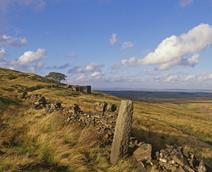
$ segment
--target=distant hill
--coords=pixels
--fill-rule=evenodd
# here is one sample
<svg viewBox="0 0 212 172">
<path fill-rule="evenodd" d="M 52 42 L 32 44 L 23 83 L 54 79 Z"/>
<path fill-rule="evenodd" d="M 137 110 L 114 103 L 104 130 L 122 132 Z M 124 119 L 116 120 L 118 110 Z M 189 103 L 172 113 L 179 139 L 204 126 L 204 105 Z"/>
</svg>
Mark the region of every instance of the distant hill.
<svg viewBox="0 0 212 172">
<path fill-rule="evenodd" d="M 176 92 L 177 91 L 173 91 L 169 90 L 170 91 L 99 91 L 101 92 L 111 94 L 111 95 L 123 98 L 126 98 L 134 100 L 163 100 L 185 99 L 191 99 L 195 98 L 199 99 L 200 98 L 202 99 L 207 98 L 211 98 L 212 100 L 212 93 L 210 92 L 196 92 L 185 90 L 184 91 L 180 90 Z"/>
</svg>

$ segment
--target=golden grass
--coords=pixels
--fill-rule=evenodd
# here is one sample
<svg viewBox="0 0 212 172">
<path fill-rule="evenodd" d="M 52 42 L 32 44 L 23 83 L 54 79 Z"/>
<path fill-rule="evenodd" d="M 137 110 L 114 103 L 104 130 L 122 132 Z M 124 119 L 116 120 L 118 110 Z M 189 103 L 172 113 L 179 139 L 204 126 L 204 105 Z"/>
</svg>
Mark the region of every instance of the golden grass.
<svg viewBox="0 0 212 172">
<path fill-rule="evenodd" d="M 0 130 L 0 149 L 6 153 L 0 156 L 0 171 L 13 171 L 17 170 L 28 171 L 50 171 L 103 172 L 134 172 L 138 171 L 136 165 L 130 156 L 121 161 L 116 165 L 112 166 L 109 162 L 110 146 L 104 147 L 100 147 L 98 135 L 93 127 L 82 128 L 77 124 L 64 124 L 64 116 L 59 112 L 47 114 L 45 110 L 33 110 L 29 105 L 18 98 L 19 94 L 14 86 L 29 88 L 37 88 L 38 85 L 44 87 L 39 87 L 31 92 L 31 94 L 44 94 L 50 101 L 60 100 L 64 106 L 70 106 L 78 102 L 84 111 L 93 111 L 95 102 L 110 102 L 119 105 L 120 99 L 106 94 L 96 93 L 89 95 L 75 93 L 67 88 L 50 88 L 51 84 L 36 76 L 16 72 L 10 70 L 0 69 L 0 127 L 4 125 Z M 142 141 L 152 143 L 154 151 L 163 147 L 167 144 L 172 144 L 183 145 L 186 149 L 191 151 L 204 158 L 210 166 L 212 163 L 212 100 L 182 100 L 178 101 L 161 102 L 163 101 L 154 102 L 136 101 L 133 124 L 133 133 Z M 46 166 L 41 163 L 46 162 Z"/>
</svg>

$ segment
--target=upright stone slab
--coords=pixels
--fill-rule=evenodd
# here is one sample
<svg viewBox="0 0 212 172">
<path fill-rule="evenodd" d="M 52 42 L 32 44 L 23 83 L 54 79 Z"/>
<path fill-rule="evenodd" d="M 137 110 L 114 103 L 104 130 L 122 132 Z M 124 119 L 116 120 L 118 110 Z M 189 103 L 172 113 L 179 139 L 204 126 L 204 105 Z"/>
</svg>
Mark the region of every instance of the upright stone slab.
<svg viewBox="0 0 212 172">
<path fill-rule="evenodd" d="M 128 100 L 122 100 L 117 119 L 115 129 L 112 146 L 110 158 L 111 163 L 114 164 L 125 155 L 127 154 L 128 150 L 129 141 L 131 129 L 132 121 L 133 109 L 133 105 L 132 101 Z"/>
</svg>

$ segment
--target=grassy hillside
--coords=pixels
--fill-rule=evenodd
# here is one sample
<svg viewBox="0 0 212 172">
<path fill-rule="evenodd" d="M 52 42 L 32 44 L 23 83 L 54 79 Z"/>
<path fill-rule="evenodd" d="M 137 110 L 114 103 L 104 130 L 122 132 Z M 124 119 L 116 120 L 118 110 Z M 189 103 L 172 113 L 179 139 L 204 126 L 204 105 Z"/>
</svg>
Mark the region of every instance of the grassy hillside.
<svg viewBox="0 0 212 172">
<path fill-rule="evenodd" d="M 39 76 L 32 74 L 26 74 L 10 70 L 0 68 L 0 171 L 72 171 L 81 172 L 86 171 L 95 172 L 136 172 L 138 170 L 131 156 L 130 156 L 113 166 L 109 163 L 108 156 L 110 152 L 110 145 L 106 146 L 101 146 L 98 134 L 93 127 L 87 127 L 83 128 L 76 123 L 68 124 L 64 124 L 64 117 L 58 112 L 54 112 L 48 115 L 44 109 L 37 110 L 33 109 L 27 101 L 23 101 L 20 97 L 22 90 L 27 90 L 31 94 L 42 94 L 51 101 L 58 100 L 62 102 L 63 106 L 69 106 L 76 103 L 80 105 L 83 111 L 93 111 L 95 102 L 110 102 L 119 105 L 120 101 L 119 98 L 99 93 L 87 94 L 77 93 L 68 88 L 62 87 L 53 87 L 49 81 Z M 154 151 L 164 147 L 167 144 L 174 144 L 181 145 L 201 157 L 205 159 L 208 165 L 212 165 L 212 100 L 180 100 L 182 101 L 162 102 L 154 102 L 136 101 L 133 123 L 133 132 L 139 140 L 152 144 Z"/>
</svg>

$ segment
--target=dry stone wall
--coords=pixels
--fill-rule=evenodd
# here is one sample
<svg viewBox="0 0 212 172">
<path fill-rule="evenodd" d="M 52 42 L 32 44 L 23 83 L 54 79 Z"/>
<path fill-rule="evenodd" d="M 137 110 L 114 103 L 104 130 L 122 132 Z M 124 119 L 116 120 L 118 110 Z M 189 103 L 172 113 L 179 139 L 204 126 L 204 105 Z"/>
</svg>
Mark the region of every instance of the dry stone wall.
<svg viewBox="0 0 212 172">
<path fill-rule="evenodd" d="M 122 101 L 120 108 L 117 105 L 105 102 L 97 102 L 94 106 L 95 112 L 84 112 L 78 104 L 68 107 L 63 107 L 61 102 L 57 101 L 51 102 L 45 97 L 41 95 L 37 94 L 33 95 L 29 95 L 25 92 L 21 97 L 29 103 L 31 103 L 32 107 L 38 110 L 45 108 L 48 113 L 51 113 L 55 111 L 59 111 L 65 118 L 65 122 L 68 126 L 71 123 L 79 123 L 80 127 L 92 126 L 96 128 L 102 141 L 102 145 L 112 145 L 111 153 L 110 157 L 111 163 L 115 164 L 118 160 L 122 158 L 129 153 L 128 150 L 129 149 L 133 150 L 133 156 L 139 167 L 141 171 L 145 171 L 147 167 L 155 171 L 161 172 L 165 171 L 176 172 L 207 172 L 207 167 L 203 160 L 196 159 L 195 155 L 189 152 L 185 152 L 181 147 L 171 145 L 167 145 L 165 149 L 160 150 L 154 154 L 152 151 L 152 145 L 144 143 L 139 141 L 133 136 L 130 133 L 132 121 L 133 109 L 133 105 L 131 101 Z"/>
</svg>

